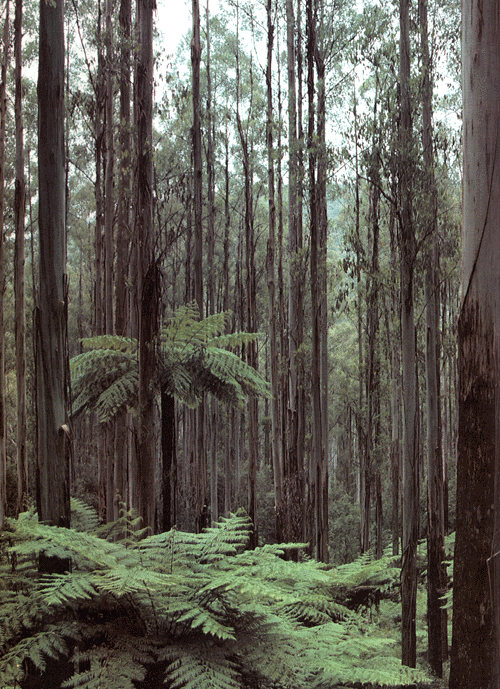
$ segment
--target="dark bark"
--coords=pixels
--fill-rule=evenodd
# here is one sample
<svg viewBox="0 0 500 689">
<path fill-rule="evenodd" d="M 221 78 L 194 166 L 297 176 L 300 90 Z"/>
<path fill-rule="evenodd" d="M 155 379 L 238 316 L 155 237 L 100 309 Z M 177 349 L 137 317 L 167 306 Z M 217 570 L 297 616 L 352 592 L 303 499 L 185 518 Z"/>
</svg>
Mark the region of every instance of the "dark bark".
<svg viewBox="0 0 500 689">
<path fill-rule="evenodd" d="M 65 278 L 66 254 L 64 141 L 64 12 L 62 0 L 53 3 L 40 2 L 39 76 L 38 81 L 39 126 L 38 168 L 39 172 L 39 230 L 40 248 L 39 271 L 39 297 L 36 322 L 37 421 L 38 443 L 38 504 L 39 516 L 43 521 L 60 526 L 70 526 L 70 506 L 69 463 L 70 441 L 68 414 L 67 288 Z M 52 568 L 50 562 L 46 569 Z"/>
<path fill-rule="evenodd" d="M 137 11 L 139 42 L 136 78 L 138 157 L 136 224 L 138 244 L 139 330 L 139 410 L 138 493 L 138 510 L 145 526 L 154 527 L 156 507 L 155 476 L 155 420 L 154 395 L 152 384 L 155 368 L 155 352 L 153 343 L 158 329 L 158 294 L 160 282 L 158 265 L 153 259 L 154 238 L 153 233 L 153 202 L 152 198 L 153 182 L 153 130 L 152 126 L 153 106 L 153 20 L 154 0 L 138 0 Z"/>
<path fill-rule="evenodd" d="M 493 0 L 480 4 L 468 1 L 463 3 L 463 80 L 464 146 L 463 195 L 462 300 L 458 332 L 459 414 L 458 433 L 456 532 L 454 565 L 453 628 L 449 689 L 497 689 L 500 685 L 500 531 L 500 398 L 500 345 L 499 223 L 500 193 L 498 131 L 500 124 L 497 95 L 500 89 L 500 46 L 499 1 Z"/>
<path fill-rule="evenodd" d="M 163 390 L 161 394 L 161 442 L 162 460 L 161 491 L 162 511 L 158 528 L 159 532 L 169 531 L 176 525 L 177 515 L 177 474 L 176 439 L 175 398 L 167 392 Z"/>
<path fill-rule="evenodd" d="M 3 36 L 3 50 L 1 70 L 0 95 L 0 528 L 3 528 L 4 521 L 7 508 L 7 496 L 6 475 L 7 471 L 6 452 L 6 424 L 5 401 L 5 348 L 4 315 L 5 275 L 4 260 L 4 230 L 5 180 L 5 157 L 7 102 L 6 90 L 8 57 L 9 51 L 9 0 L 7 0 Z"/>
<path fill-rule="evenodd" d="M 437 272 L 439 263 L 437 231 L 437 190 L 434 172 L 432 117 L 432 95 L 431 64 L 428 41 L 427 10 L 427 0 L 419 0 L 419 9 L 422 67 L 422 137 L 424 164 L 424 175 L 426 195 L 424 199 L 424 218 L 426 233 L 429 237 L 425 283 L 426 319 L 426 377 L 428 508 L 428 612 L 428 658 L 432 671 L 441 678 L 443 671 L 443 634 L 446 629 L 446 614 L 441 608 L 440 598 L 446 587 L 446 570 L 443 565 L 444 551 L 443 465 L 442 460 L 439 370 L 439 298 Z"/>
<path fill-rule="evenodd" d="M 268 309 L 269 327 L 271 387 L 272 391 L 271 410 L 271 422 L 272 426 L 271 441 L 271 452 L 274 483 L 276 518 L 276 536 L 278 543 L 283 541 L 282 511 L 283 495 L 283 476 L 282 433 L 280 401 L 280 383 L 277 328 L 276 291 L 276 275 L 275 271 L 276 255 L 276 221 L 274 152 L 273 143 L 273 128 L 274 124 L 272 82 L 272 63 L 275 28 L 272 17 L 272 5 L 271 0 L 267 0 L 267 66 L 266 70 L 267 104 L 266 139 L 268 165 L 269 231 L 267 246 L 267 258 L 266 262 L 268 294 L 269 304 Z"/>
<path fill-rule="evenodd" d="M 14 30 L 15 28 L 15 113 L 16 135 L 16 175 L 14 208 L 16 232 L 15 237 L 14 277 L 15 307 L 16 376 L 17 390 L 17 502 L 16 513 L 27 509 L 28 503 L 27 422 L 26 395 L 26 338 L 25 315 L 25 245 L 24 241 L 25 227 L 26 188 L 24 166 L 24 146 L 22 108 L 22 21 L 23 11 L 22 0 L 16 0 Z"/>
<path fill-rule="evenodd" d="M 400 90 L 401 94 L 399 186 L 400 208 L 401 320 L 402 345 L 403 413 L 403 526 L 401 591 L 402 595 L 402 664 L 412 667 L 416 667 L 416 604 L 417 582 L 416 557 L 419 523 L 419 484 L 417 426 L 417 406 L 416 343 L 414 313 L 414 272 L 416 252 L 416 243 L 413 224 L 412 197 L 412 117 L 410 83 L 410 73 L 409 0 L 400 0 Z"/>
</svg>

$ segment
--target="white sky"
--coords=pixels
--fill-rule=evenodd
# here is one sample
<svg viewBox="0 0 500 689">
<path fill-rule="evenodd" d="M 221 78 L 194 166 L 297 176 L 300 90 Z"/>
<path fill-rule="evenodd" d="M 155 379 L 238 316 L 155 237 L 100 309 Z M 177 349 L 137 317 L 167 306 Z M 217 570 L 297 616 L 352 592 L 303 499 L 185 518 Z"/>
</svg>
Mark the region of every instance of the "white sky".
<svg viewBox="0 0 500 689">
<path fill-rule="evenodd" d="M 191 27 L 191 0 L 158 0 L 155 21 L 159 30 L 164 38 L 164 46 L 166 51 L 170 54 L 175 54 L 176 50 L 181 39 Z"/>
</svg>

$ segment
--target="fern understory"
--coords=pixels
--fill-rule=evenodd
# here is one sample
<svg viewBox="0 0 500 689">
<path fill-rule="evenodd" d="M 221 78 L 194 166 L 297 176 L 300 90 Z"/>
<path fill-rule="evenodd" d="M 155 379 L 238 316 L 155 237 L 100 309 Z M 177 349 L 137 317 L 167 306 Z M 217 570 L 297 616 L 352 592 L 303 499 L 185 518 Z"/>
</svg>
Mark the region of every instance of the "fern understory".
<svg viewBox="0 0 500 689">
<path fill-rule="evenodd" d="M 1 535 L 0 548 L 0 688 L 153 689 L 160 686 L 172 689 L 331 689 L 344 686 L 375 687 L 432 686 L 426 671 L 401 667 L 397 628 L 399 571 L 394 558 L 387 556 L 375 562 L 368 554 L 350 564 L 333 570 L 304 557 L 299 563 L 285 559 L 286 550 L 299 545 L 267 545 L 252 551 L 246 550 L 251 525 L 245 513 L 238 513 L 199 534 L 172 532 L 147 537 L 132 514 L 123 509 L 119 521 L 101 528 L 93 510 L 80 501 L 72 500 L 72 530 L 41 524 L 33 512 L 22 513 Z M 45 575 L 38 572 L 39 553 L 72 560 L 70 573 Z"/>
</svg>

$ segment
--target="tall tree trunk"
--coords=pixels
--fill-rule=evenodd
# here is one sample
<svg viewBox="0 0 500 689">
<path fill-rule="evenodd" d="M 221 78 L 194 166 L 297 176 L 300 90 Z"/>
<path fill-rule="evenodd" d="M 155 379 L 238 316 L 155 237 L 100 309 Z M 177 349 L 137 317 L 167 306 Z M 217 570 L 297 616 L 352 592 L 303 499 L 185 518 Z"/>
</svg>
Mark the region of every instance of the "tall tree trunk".
<svg viewBox="0 0 500 689">
<path fill-rule="evenodd" d="M 498 97 L 500 90 L 500 2 L 489 0 L 481 5 L 467 0 L 463 5 L 462 30 L 464 139 L 462 300 L 458 331 L 459 361 L 459 407 L 456 530 L 453 600 L 453 634 L 451 652 L 450 689 L 497 689 L 500 685 L 500 399 L 500 226 L 498 220 L 500 213 L 500 150 L 498 143 L 500 120 Z"/>
<path fill-rule="evenodd" d="M 296 43 L 296 27 L 293 0 L 286 0 L 287 41 L 288 120 L 289 179 L 288 190 L 288 240 L 289 262 L 288 335 L 289 379 L 287 416 L 286 447 L 284 462 L 284 504 L 280 510 L 286 513 L 281 515 L 284 528 L 284 540 L 297 542 L 303 538 L 304 527 L 303 486 L 304 450 L 304 417 L 303 378 L 301 361 L 297 354 L 303 342 L 303 267 L 301 225 L 299 213 L 299 146 L 297 126 L 297 89 L 296 66 L 297 62 Z"/>
<path fill-rule="evenodd" d="M 37 496 L 39 516 L 45 522 L 61 526 L 70 526 L 70 488 L 69 461 L 70 441 L 68 424 L 67 289 L 65 276 L 66 254 L 64 140 L 64 10 L 62 0 L 52 3 L 40 2 L 40 28 L 38 94 L 39 116 L 38 134 L 39 206 L 39 232 L 40 248 L 39 271 L 39 301 L 37 307 L 37 358 L 36 362 L 37 386 L 38 481 Z M 61 568 L 60 558 L 46 558 L 41 567 L 48 570 Z"/>
<path fill-rule="evenodd" d="M 6 87 L 9 46 L 9 14 L 10 0 L 6 0 L 6 8 L 4 24 L 0 90 L 0 528 L 3 528 L 7 504 L 6 474 L 7 470 L 6 455 L 6 423 L 5 400 L 5 348 L 4 315 L 5 277 L 4 256 L 4 230 L 5 180 L 5 150 L 7 103 Z"/>
<path fill-rule="evenodd" d="M 192 0 L 192 29 L 191 52 L 192 80 L 192 104 L 193 110 L 192 133 L 193 181 L 194 233 L 193 267 L 194 277 L 194 298 L 198 307 L 200 318 L 204 315 L 203 269 L 203 243 L 202 206 L 203 202 L 202 187 L 203 182 L 202 173 L 202 155 L 200 81 L 201 47 L 200 26 L 200 13 L 199 0 Z M 202 400 L 196 412 L 196 451 L 197 459 L 195 469 L 194 487 L 195 493 L 195 525 L 198 532 L 208 525 L 207 484 L 207 461 L 205 439 L 205 400 Z"/>
<path fill-rule="evenodd" d="M 101 0 L 98 1 L 97 33 L 98 53 L 97 77 L 95 91 L 96 102 L 94 124 L 95 185 L 94 190 L 96 210 L 94 259 L 95 263 L 95 285 L 94 304 L 95 334 L 99 336 L 104 334 L 105 318 L 104 286 L 103 273 L 104 247 L 103 243 L 104 233 L 105 214 L 103 188 L 103 161 L 105 138 L 104 122 L 105 112 L 105 59 L 103 50 L 102 31 L 102 7 Z M 98 493 L 98 511 L 100 519 L 105 520 L 106 516 L 106 489 L 107 477 L 105 431 L 103 427 L 98 426 L 97 435 Z"/>
<path fill-rule="evenodd" d="M 427 0 L 419 0 L 419 10 L 422 68 L 422 136 L 426 198 L 426 233 L 429 237 L 425 283 L 426 321 L 426 383 L 427 431 L 428 522 L 428 608 L 427 612 L 428 628 L 428 659 L 432 670 L 438 677 L 442 677 L 443 646 L 442 641 L 445 619 L 443 615 L 440 599 L 446 586 L 446 571 L 443 566 L 444 544 L 443 469 L 441 439 L 439 372 L 439 298 L 437 272 L 438 264 L 437 214 L 437 190 L 434 173 L 432 118 L 432 96 L 431 63 L 428 41 Z"/>
<path fill-rule="evenodd" d="M 274 482 L 275 506 L 277 520 L 276 525 L 276 537 L 278 542 L 282 542 L 283 538 L 282 517 L 281 511 L 283 506 L 283 469 L 281 413 L 280 404 L 281 399 L 277 331 L 276 290 L 275 273 L 276 251 L 276 224 L 275 181 L 273 137 L 274 116 L 273 112 L 272 73 L 274 34 L 275 27 L 272 16 L 272 0 L 267 0 L 267 63 L 266 74 L 267 96 L 267 111 L 266 134 L 268 169 L 269 227 L 269 233 L 267 247 L 267 263 L 268 309 L 269 327 L 271 388 L 272 392 L 271 411 L 272 432 L 271 437 L 271 451 Z"/>
<path fill-rule="evenodd" d="M 367 292 L 367 352 L 366 391 L 367 409 L 366 432 L 366 448 L 363 454 L 364 462 L 364 504 L 362 508 L 364 519 L 362 534 L 362 550 L 366 551 L 370 546 L 371 501 L 372 485 L 376 494 L 380 494 L 376 478 L 380 481 L 379 469 L 377 465 L 380 436 L 380 415 L 381 411 L 380 390 L 379 298 L 379 236 L 380 232 L 379 219 L 380 190 L 379 131 L 377 120 L 378 97 L 378 70 L 377 72 L 373 123 L 374 131 L 369 174 L 370 181 L 369 200 L 369 250 L 371 254 Z M 376 522 L 377 544 L 381 536 L 377 528 L 381 525 L 381 500 L 376 500 L 378 518 Z M 381 556 L 380 545 L 377 549 L 377 556 Z"/>
<path fill-rule="evenodd" d="M 326 364 L 326 311 L 325 307 L 326 289 L 326 232 L 327 228 L 326 207 L 326 162 L 324 158 L 325 106 L 324 62 L 317 42 L 316 29 L 318 18 L 316 1 L 307 0 L 307 74 L 308 96 L 308 134 L 310 217 L 310 245 L 312 336 L 312 355 L 311 374 L 312 396 L 312 440 L 309 476 L 309 506 L 312 510 L 313 535 L 311 540 L 317 560 L 328 562 L 328 482 L 327 459 L 327 381 L 325 376 Z M 315 85 L 315 66 L 318 73 L 317 89 Z M 315 103 L 315 93 L 317 92 L 317 113 Z"/>
<path fill-rule="evenodd" d="M 16 369 L 17 395 L 17 514 L 28 507 L 27 422 L 26 393 L 26 346 L 25 323 L 25 290 L 24 286 L 25 272 L 25 230 L 26 188 L 24 166 L 24 146 L 22 108 L 22 21 L 23 11 L 22 0 L 16 0 L 14 25 L 15 33 L 15 115 L 16 137 L 16 174 L 14 207 L 15 221 L 15 246 L 14 269 Z"/>
<path fill-rule="evenodd" d="M 417 578 L 416 561 L 419 519 L 419 478 L 417 432 L 417 411 L 416 344 L 414 314 L 414 270 L 416 251 L 416 243 L 413 224 L 411 171 L 412 163 L 412 122 L 410 80 L 409 0 L 400 0 L 400 81 L 401 103 L 400 132 L 400 168 L 399 173 L 400 217 L 401 312 L 403 391 L 403 527 L 401 592 L 402 598 L 402 664 L 412 667 L 416 667 L 416 606 Z"/>
<path fill-rule="evenodd" d="M 105 299 L 105 334 L 114 334 L 114 290 L 113 286 L 114 262 L 114 136 L 113 128 L 114 114 L 113 42 L 112 19 L 112 0 L 106 0 L 105 11 L 106 17 L 105 22 L 106 70 L 105 83 L 106 87 L 105 106 L 105 145 L 106 155 L 105 159 L 104 206 L 104 219 Z M 106 439 L 106 509 L 107 521 L 111 521 L 118 516 L 115 479 L 115 434 L 116 422 L 114 419 L 104 432 Z"/>
<path fill-rule="evenodd" d="M 140 412 L 139 427 L 138 480 L 138 511 L 145 525 L 154 529 L 156 513 L 156 494 L 152 487 L 156 485 L 156 466 L 154 393 L 152 386 L 155 368 L 154 340 L 158 330 L 158 298 L 159 280 L 158 267 L 153 257 L 154 238 L 153 233 L 153 125 L 153 20 L 154 0 L 137 0 L 137 17 L 139 37 L 138 59 L 136 76 L 138 155 L 137 198 L 136 216 L 138 248 L 139 326 L 139 406 Z"/>
<path fill-rule="evenodd" d="M 115 314 L 115 333 L 121 337 L 129 334 L 130 319 L 129 302 L 130 297 L 129 282 L 129 257 L 131 233 L 130 222 L 132 153 L 131 148 L 131 17 L 132 10 L 131 0 L 121 0 L 119 13 L 120 35 L 120 114 L 119 155 L 116 244 Z M 117 415 L 115 429 L 115 473 L 114 482 L 117 495 L 123 502 L 127 503 L 127 468 L 129 452 L 128 441 L 127 414 L 124 410 Z"/>
</svg>

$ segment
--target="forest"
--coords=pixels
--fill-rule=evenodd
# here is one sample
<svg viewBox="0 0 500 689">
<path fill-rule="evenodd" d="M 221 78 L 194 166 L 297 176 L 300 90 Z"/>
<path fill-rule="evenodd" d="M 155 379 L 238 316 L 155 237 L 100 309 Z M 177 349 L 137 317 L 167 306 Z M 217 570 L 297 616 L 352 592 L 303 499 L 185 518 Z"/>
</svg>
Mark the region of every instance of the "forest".
<svg viewBox="0 0 500 689">
<path fill-rule="evenodd" d="M 153 0 L 2 0 L 0 15 L 0 687 L 27 689 L 338 689 L 342 687 L 433 687 L 437 689 L 500 689 L 500 196 L 500 24 L 500 0 L 378 0 L 231 0 L 188 4 L 193 27 L 172 46 L 162 34 L 170 8 Z"/>
</svg>

